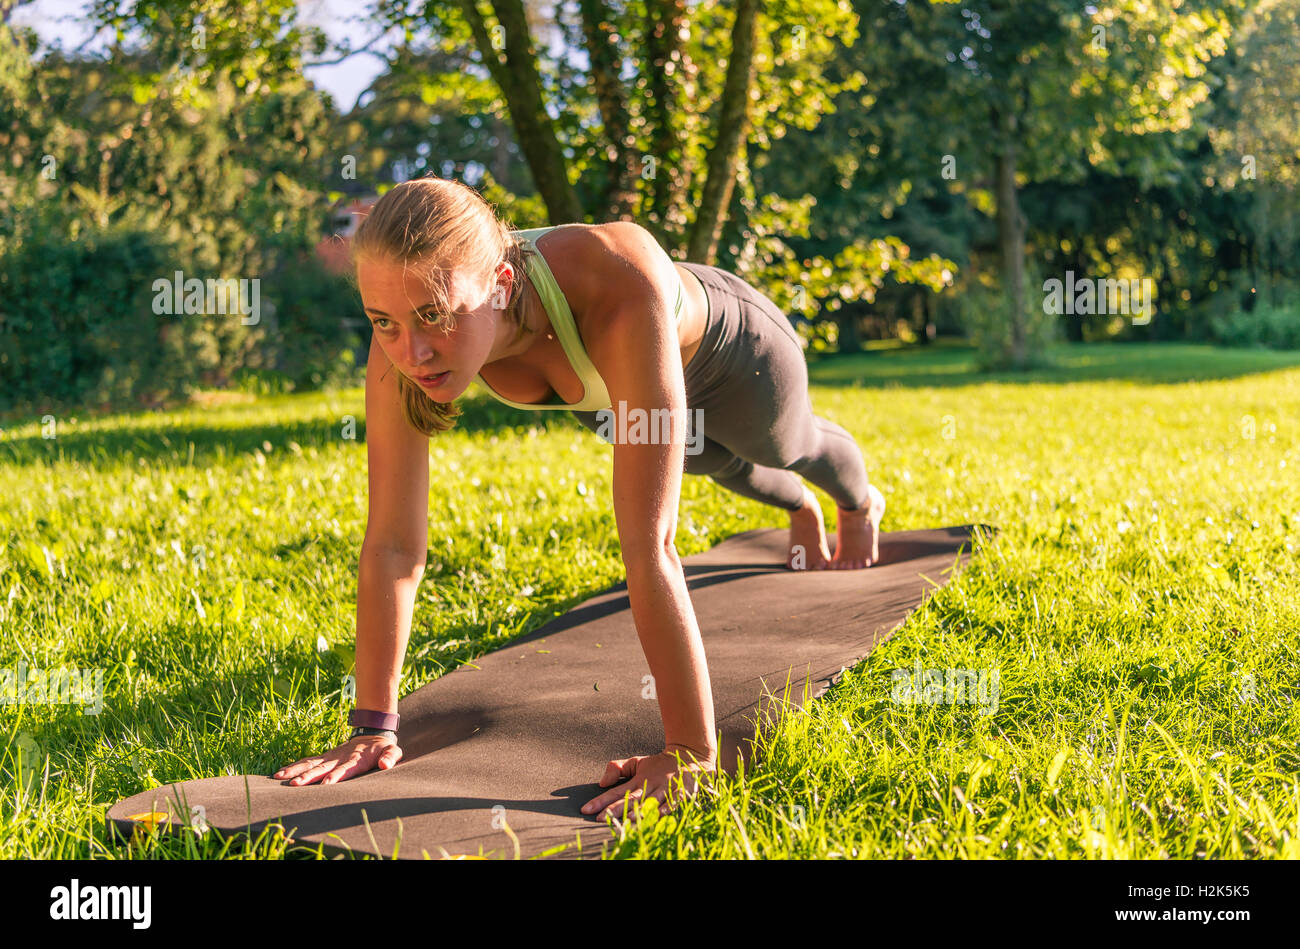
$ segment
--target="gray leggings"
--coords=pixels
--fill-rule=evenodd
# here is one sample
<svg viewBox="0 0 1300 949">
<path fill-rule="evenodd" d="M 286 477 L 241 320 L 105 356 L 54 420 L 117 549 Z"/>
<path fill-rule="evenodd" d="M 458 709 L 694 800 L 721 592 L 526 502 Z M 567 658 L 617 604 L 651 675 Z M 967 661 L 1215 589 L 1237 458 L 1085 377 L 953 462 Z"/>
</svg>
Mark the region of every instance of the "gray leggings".
<svg viewBox="0 0 1300 949">
<path fill-rule="evenodd" d="M 807 366 L 797 333 L 777 306 L 741 278 L 713 266 L 683 263 L 703 283 L 710 310 L 702 343 L 683 372 L 691 434 L 695 432 L 696 409 L 702 410 L 702 452 L 685 456 L 685 473 L 706 476 L 737 494 L 792 511 L 803 506 L 803 487 L 796 473 L 827 492 L 842 509 L 859 510 L 867 505 L 869 482 L 862 454 L 853 437 L 839 425 L 814 415 L 808 390 Z M 597 432 L 600 420 L 596 412 L 576 411 L 571 413 L 585 426 Z"/>
</svg>

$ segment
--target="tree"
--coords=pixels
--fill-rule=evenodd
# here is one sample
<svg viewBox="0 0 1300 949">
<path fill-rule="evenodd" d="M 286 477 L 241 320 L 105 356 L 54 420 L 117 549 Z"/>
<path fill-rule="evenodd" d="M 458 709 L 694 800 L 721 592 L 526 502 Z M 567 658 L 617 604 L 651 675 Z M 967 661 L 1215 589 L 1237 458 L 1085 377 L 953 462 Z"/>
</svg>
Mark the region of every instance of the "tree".
<svg viewBox="0 0 1300 949">
<path fill-rule="evenodd" d="M 499 88 L 518 143 L 552 221 L 635 219 L 646 221 L 670 253 L 712 263 L 733 206 L 731 195 L 738 184 L 743 191 L 750 150 L 782 135 L 789 125 L 813 127 L 836 89 L 821 76 L 820 67 L 838 41 L 855 38 L 853 15 L 848 3 L 825 0 L 802 6 L 746 0 L 733 11 L 722 5 L 700 5 L 689 18 L 684 0 L 582 0 L 575 17 L 547 24 L 559 34 L 565 52 L 557 58 L 540 56 L 521 0 L 410 3 L 400 0 L 384 0 L 379 9 L 388 22 L 432 33 L 445 48 L 471 46 L 478 64 Z M 778 48 L 798 36 L 801 55 L 792 58 Z M 586 55 L 581 68 L 573 62 L 578 51 Z"/>
<path fill-rule="evenodd" d="M 1280 304 L 1278 278 L 1283 269 L 1295 273 L 1294 261 L 1298 249 L 1296 222 L 1300 217 L 1300 51 L 1300 3 L 1295 0 L 1262 0 L 1244 17 L 1231 58 L 1226 85 L 1210 135 L 1217 159 L 1212 172 L 1225 188 L 1251 196 L 1249 256 L 1252 288 L 1274 305 Z"/>
<path fill-rule="evenodd" d="M 80 282 L 96 266 L 120 268 L 135 260 L 132 285 L 145 287 L 179 269 L 189 276 L 265 281 L 264 319 L 138 319 L 140 313 L 106 312 L 96 318 L 95 335 L 102 337 L 111 326 L 128 327 L 123 344 L 169 354 L 164 363 L 181 377 L 144 374 L 126 379 L 105 361 L 78 367 L 75 350 L 62 367 L 89 399 L 175 395 L 197 380 L 219 384 L 241 367 L 277 365 L 283 355 L 285 334 L 277 331 L 276 287 L 287 286 L 319 238 L 331 115 L 324 97 L 302 76 L 301 54 L 313 44 L 293 26 L 293 4 L 277 2 L 256 7 L 206 0 L 96 5 L 96 13 L 117 38 L 107 57 L 47 52 L 38 67 L 0 74 L 16 94 L 0 101 L 0 221 L 0 243 L 11 245 L 30 266 L 48 261 L 50 281 L 71 270 Z M 49 312 L 49 301 L 11 299 L 0 314 L 9 333 L 30 334 L 85 314 Z M 316 307 L 313 326 L 293 326 L 296 345 L 312 334 L 333 354 L 348 343 L 338 326 L 339 310 L 352 302 L 340 295 L 335 309 Z M 304 375 L 319 374 L 311 360 L 303 357 Z M 12 55 L 12 45 L 0 42 L 0 58 Z M 127 295 L 113 297 L 119 310 L 127 309 Z M 151 340 L 139 336 L 142 325 L 157 334 Z M 40 351 L 19 341 L 23 353 Z"/>
<path fill-rule="evenodd" d="M 903 116 L 914 133 L 899 177 L 913 179 L 917 156 L 924 157 L 931 182 L 945 160 L 958 171 L 950 186 L 990 209 L 996 224 L 1000 280 L 1006 297 L 1005 330 L 996 363 L 1022 369 L 1033 362 L 1025 288 L 1027 220 L 1021 207 L 1021 192 L 1027 182 L 1079 183 L 1092 167 L 1114 175 L 1128 169 L 1145 185 L 1168 183 L 1179 175 L 1179 152 L 1160 132 L 1188 128 L 1195 106 L 1207 97 L 1206 62 L 1223 52 L 1237 3 L 1178 0 L 1112 0 L 1090 4 L 1073 0 L 1044 0 L 1030 4 L 999 0 L 933 0 L 896 5 L 888 22 L 895 26 L 893 56 L 874 56 L 863 64 L 876 98 L 874 109 L 889 112 L 874 123 L 888 130 L 892 116 Z"/>
</svg>

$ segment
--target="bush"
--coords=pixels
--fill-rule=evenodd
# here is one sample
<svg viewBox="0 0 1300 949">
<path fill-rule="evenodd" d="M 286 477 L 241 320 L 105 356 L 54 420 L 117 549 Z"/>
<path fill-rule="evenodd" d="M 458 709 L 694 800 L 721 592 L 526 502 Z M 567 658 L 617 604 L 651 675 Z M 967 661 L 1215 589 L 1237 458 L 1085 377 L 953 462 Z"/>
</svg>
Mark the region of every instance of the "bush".
<svg viewBox="0 0 1300 949">
<path fill-rule="evenodd" d="M 1221 345 L 1240 347 L 1256 347 L 1272 349 L 1300 349 L 1300 302 L 1293 302 L 1279 306 L 1274 306 L 1261 302 L 1250 312 L 1236 310 L 1221 316 L 1212 316 L 1209 321 L 1212 340 Z"/>
<path fill-rule="evenodd" d="M 1004 370 L 1009 368 L 1008 359 L 1011 337 L 1008 315 L 1009 301 L 1000 287 L 987 286 L 973 278 L 957 295 L 957 312 L 969 338 L 976 350 L 976 364 L 980 371 Z M 1024 300 L 1026 311 L 1026 369 L 1047 365 L 1047 346 L 1061 336 L 1061 318 L 1047 313 L 1041 305 L 1042 293 L 1036 291 L 1043 283 L 1032 270 L 1026 274 L 1026 290 Z"/>
<path fill-rule="evenodd" d="M 830 319 L 812 320 L 798 318 L 790 320 L 801 340 L 801 345 L 806 354 L 815 355 L 831 354 L 839 352 L 839 325 Z"/>
<path fill-rule="evenodd" d="M 51 229 L 33 229 L 9 242 L 0 264 L 0 411 L 33 411 L 68 405 L 155 404 L 188 396 L 195 388 L 235 384 L 244 390 L 269 393 L 335 386 L 356 381 L 356 355 L 370 345 L 366 326 L 344 328 L 344 318 L 364 325 L 355 291 L 345 280 L 328 272 L 311 255 L 285 253 L 286 262 L 264 282 L 261 304 L 265 316 L 256 324 L 245 324 L 238 314 L 155 314 L 155 280 L 171 281 L 179 269 L 187 279 L 200 274 L 181 262 L 179 252 L 154 234 L 139 230 L 82 231 L 75 239 Z"/>
<path fill-rule="evenodd" d="M 269 295 L 273 307 L 270 364 L 287 378 L 295 391 L 335 387 L 356 382 L 358 378 L 357 353 L 368 352 L 370 332 L 357 292 L 345 278 L 329 271 L 313 256 L 300 254 L 294 256 L 273 275 Z"/>
<path fill-rule="evenodd" d="M 272 396 L 285 394 L 294 391 L 295 385 L 285 374 L 273 369 L 259 369 L 246 367 L 235 371 L 231 379 L 231 388 L 235 391 L 257 396 Z"/>
<path fill-rule="evenodd" d="M 45 231 L 11 242 L 0 264 L 0 405 L 7 409 L 85 403 L 154 402 L 187 394 L 196 375 L 221 375 L 231 369 L 239 353 L 238 343 L 251 329 L 233 317 L 233 325 L 212 325 L 208 317 L 155 314 L 153 282 L 184 269 L 174 248 L 151 233 L 135 230 L 86 231 L 75 238 Z"/>
</svg>

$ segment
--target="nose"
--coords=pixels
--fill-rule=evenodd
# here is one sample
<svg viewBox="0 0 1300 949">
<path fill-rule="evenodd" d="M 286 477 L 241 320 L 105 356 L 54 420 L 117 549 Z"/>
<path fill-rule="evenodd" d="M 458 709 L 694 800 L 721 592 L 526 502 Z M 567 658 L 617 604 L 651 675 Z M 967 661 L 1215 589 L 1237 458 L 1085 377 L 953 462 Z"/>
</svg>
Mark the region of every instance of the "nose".
<svg viewBox="0 0 1300 949">
<path fill-rule="evenodd" d="M 404 349 L 402 355 L 404 364 L 408 370 L 414 370 L 429 365 L 434 351 L 425 334 L 418 329 L 418 328 L 404 335 Z"/>
</svg>

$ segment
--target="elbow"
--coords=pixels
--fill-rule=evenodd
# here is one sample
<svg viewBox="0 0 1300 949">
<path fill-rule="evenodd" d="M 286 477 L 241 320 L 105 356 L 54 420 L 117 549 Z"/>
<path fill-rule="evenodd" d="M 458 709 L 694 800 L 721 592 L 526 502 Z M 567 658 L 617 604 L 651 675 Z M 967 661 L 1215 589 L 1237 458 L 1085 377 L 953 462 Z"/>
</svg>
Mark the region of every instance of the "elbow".
<svg viewBox="0 0 1300 949">
<path fill-rule="evenodd" d="M 362 563 L 380 564 L 386 572 L 398 575 L 420 577 L 427 567 L 427 550 L 407 550 L 363 544 L 360 559 Z"/>
<path fill-rule="evenodd" d="M 650 543 L 631 547 L 623 546 L 622 557 L 626 571 L 629 576 L 649 571 L 657 573 L 668 572 L 682 569 L 673 538 L 669 537 L 658 543 Z"/>
</svg>

